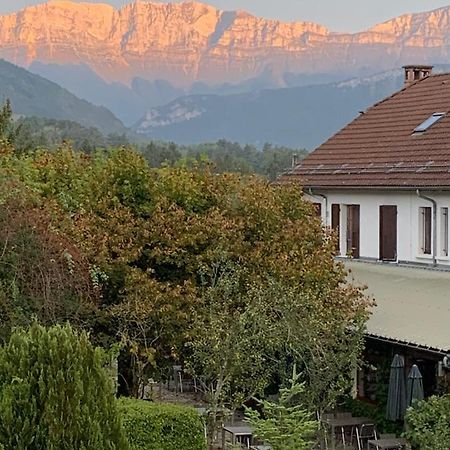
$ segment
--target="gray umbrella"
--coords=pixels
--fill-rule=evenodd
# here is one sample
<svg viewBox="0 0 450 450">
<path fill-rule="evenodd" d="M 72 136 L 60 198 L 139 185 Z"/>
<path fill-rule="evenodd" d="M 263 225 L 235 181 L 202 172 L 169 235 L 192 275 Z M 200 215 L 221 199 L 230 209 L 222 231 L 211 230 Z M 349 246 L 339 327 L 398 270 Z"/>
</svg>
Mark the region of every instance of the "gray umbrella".
<svg viewBox="0 0 450 450">
<path fill-rule="evenodd" d="M 406 408 L 405 376 L 405 371 L 404 357 L 397 355 L 395 355 L 391 365 L 388 395 L 386 411 L 386 419 L 393 421 L 398 421 L 403 419 L 405 414 Z"/>
<path fill-rule="evenodd" d="M 412 405 L 414 400 L 420 401 L 424 399 L 424 391 L 423 384 L 422 375 L 417 365 L 413 365 L 408 377 L 407 384 L 407 405 L 410 406 Z"/>
</svg>

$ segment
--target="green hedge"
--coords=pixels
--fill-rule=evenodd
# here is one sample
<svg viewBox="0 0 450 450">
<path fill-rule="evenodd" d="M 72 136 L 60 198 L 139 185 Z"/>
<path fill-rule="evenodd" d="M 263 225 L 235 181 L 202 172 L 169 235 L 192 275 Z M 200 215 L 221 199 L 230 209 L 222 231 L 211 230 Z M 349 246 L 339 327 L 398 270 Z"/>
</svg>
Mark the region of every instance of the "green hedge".
<svg viewBox="0 0 450 450">
<path fill-rule="evenodd" d="M 130 446 L 130 450 L 205 450 L 206 445 L 203 421 L 195 409 L 177 405 L 153 403 L 146 401 L 121 398 L 118 403 L 119 411 L 122 417 L 123 424 Z"/>
</svg>

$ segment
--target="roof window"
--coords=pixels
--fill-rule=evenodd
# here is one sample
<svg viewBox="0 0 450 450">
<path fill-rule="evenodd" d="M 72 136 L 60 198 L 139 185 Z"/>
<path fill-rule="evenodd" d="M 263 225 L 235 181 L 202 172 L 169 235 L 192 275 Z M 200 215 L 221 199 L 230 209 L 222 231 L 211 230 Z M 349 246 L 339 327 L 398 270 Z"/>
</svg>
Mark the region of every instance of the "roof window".
<svg viewBox="0 0 450 450">
<path fill-rule="evenodd" d="M 433 114 L 417 127 L 414 129 L 414 133 L 422 133 L 426 131 L 433 125 L 446 115 L 446 113 L 442 112 L 438 112 L 440 113 L 435 113 Z"/>
</svg>

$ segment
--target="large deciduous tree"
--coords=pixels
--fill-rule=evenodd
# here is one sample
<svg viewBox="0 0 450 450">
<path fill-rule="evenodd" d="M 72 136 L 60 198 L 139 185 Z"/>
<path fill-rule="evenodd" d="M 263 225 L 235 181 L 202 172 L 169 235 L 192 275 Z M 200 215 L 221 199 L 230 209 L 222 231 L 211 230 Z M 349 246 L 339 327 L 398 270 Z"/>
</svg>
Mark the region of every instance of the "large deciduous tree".
<svg viewBox="0 0 450 450">
<path fill-rule="evenodd" d="M 87 156 L 65 147 L 55 152 L 33 152 L 15 158 L 10 165 L 19 178 L 36 193 L 44 203 L 54 205 L 56 211 L 52 227 L 72 242 L 89 263 L 91 275 L 101 292 L 101 320 L 97 322 L 97 331 L 122 340 L 136 370 L 128 380 L 128 391 L 138 396 L 137 384 L 141 383 L 158 368 L 162 370 L 195 350 L 201 353 L 202 344 L 194 339 L 201 327 L 227 331 L 238 325 L 237 333 L 246 337 L 251 324 L 265 324 L 258 329 L 263 357 L 255 356 L 255 361 L 267 361 L 268 347 L 281 363 L 271 363 L 281 373 L 291 361 L 296 361 L 310 386 L 316 383 L 310 402 L 320 409 L 333 401 L 334 395 L 324 397 L 325 389 L 330 386 L 337 392 L 347 380 L 344 362 L 356 364 L 367 304 L 360 292 L 346 285 L 344 269 L 333 261 L 335 244 L 332 234 L 324 230 L 311 205 L 303 197 L 297 186 L 274 186 L 255 176 L 242 177 L 235 174 L 213 174 L 201 163 L 197 169 L 172 168 L 150 169 L 142 156 L 132 150 L 124 148 Z M 255 389 L 243 386 L 232 391 L 241 398 Z M 231 376 L 229 384 L 237 387 L 243 378 L 237 371 Z M 238 271 L 238 282 L 230 281 L 226 274 L 230 267 Z M 220 306 L 238 321 L 229 326 Z M 244 343 L 260 351 L 250 336 Z M 208 308 L 214 306 L 216 317 L 208 318 Z M 239 347 L 230 344 L 232 353 L 240 351 Z M 233 296 L 226 294 L 232 286 Z"/>
</svg>

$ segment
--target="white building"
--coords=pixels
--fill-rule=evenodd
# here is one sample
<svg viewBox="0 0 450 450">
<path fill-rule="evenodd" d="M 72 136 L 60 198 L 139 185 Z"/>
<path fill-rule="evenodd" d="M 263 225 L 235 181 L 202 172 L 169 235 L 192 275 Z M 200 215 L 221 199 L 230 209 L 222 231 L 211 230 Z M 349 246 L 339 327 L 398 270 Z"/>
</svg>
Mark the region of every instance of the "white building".
<svg viewBox="0 0 450 450">
<path fill-rule="evenodd" d="M 368 292 L 374 295 L 378 304 L 367 326 L 368 341 L 375 350 L 371 355 L 384 353 L 387 359 L 394 353 L 403 353 L 409 364 L 417 363 L 425 374 L 424 381 L 430 393 L 437 390 L 440 383 L 449 373 L 444 366 L 450 358 L 446 356 L 450 351 L 450 272 L 449 239 L 450 177 L 450 74 L 431 75 L 431 66 L 406 66 L 405 71 L 405 85 L 403 89 L 360 114 L 356 119 L 319 147 L 290 171 L 280 176 L 280 183 L 297 183 L 303 187 L 306 196 L 315 204 L 324 224 L 336 230 L 339 237 L 338 256 L 348 260 L 347 267 L 356 281 L 368 286 Z"/>
<path fill-rule="evenodd" d="M 449 249 L 450 167 L 450 74 L 430 75 L 431 67 L 419 66 L 407 66 L 405 70 L 405 88 L 370 108 L 313 152 L 291 171 L 281 177 L 282 182 L 296 181 L 304 187 L 305 193 L 317 206 L 325 224 L 339 231 L 339 255 L 363 260 L 450 266 Z"/>
</svg>

